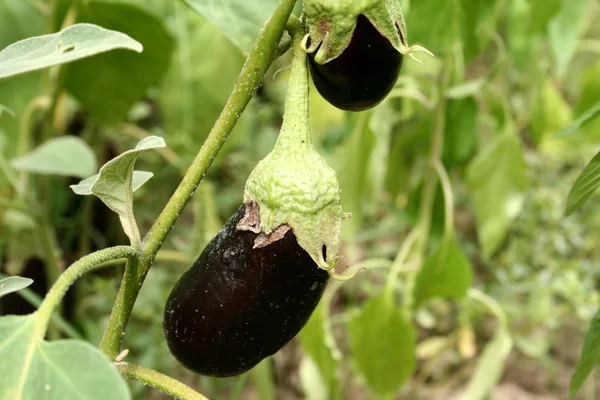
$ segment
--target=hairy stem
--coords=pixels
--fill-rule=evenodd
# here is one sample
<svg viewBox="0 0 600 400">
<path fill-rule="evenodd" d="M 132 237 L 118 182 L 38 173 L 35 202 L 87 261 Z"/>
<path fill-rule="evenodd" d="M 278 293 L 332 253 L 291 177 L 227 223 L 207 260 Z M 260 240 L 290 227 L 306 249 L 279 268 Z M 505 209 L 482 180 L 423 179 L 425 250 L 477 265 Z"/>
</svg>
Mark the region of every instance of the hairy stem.
<svg viewBox="0 0 600 400">
<path fill-rule="evenodd" d="M 254 95 L 274 57 L 276 48 L 282 36 L 286 24 L 297 0 L 281 0 L 273 15 L 263 28 L 240 73 L 232 94 L 202 147 L 171 198 L 143 240 L 143 253 L 141 259 L 128 263 L 107 328 L 99 347 L 112 359 L 119 353 L 121 338 L 130 316 L 133 306 L 145 277 L 160 247 L 217 155 L 247 105 Z"/>
<path fill-rule="evenodd" d="M 142 383 L 145 385 L 155 388 L 165 393 L 175 399 L 182 400 L 208 400 L 206 397 L 193 390 L 188 386 L 170 377 L 153 370 L 142 367 L 138 365 L 123 362 L 115 363 L 115 364 L 123 376 L 128 379 L 137 381 Z"/>
<path fill-rule="evenodd" d="M 130 259 L 134 259 L 138 257 L 139 253 L 129 246 L 117 246 L 108 248 L 95 252 L 83 257 L 69 267 L 65 271 L 57 280 L 42 302 L 37 312 L 39 313 L 44 326 L 46 326 L 51 316 L 52 312 L 62 299 L 70 286 L 81 276 L 85 273 L 100 266 L 108 261 L 125 258 Z"/>
</svg>

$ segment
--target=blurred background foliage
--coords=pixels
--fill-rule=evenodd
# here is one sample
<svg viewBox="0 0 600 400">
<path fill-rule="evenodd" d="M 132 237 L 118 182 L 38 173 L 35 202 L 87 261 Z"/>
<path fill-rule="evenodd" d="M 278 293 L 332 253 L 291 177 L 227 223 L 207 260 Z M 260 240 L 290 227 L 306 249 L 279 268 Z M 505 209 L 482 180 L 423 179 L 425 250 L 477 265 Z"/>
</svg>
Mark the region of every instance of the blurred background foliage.
<svg viewBox="0 0 600 400">
<path fill-rule="evenodd" d="M 408 59 L 390 98 L 373 110 L 355 114 L 338 111 L 311 90 L 311 124 L 316 146 L 340 175 L 344 209 L 354 216 L 344 224 L 342 252 L 348 265 L 367 268 L 346 284 L 332 283 L 321 305 L 300 335 L 276 355 L 241 377 L 222 379 L 198 377 L 178 366 L 166 347 L 161 327 L 163 307 L 173 284 L 241 203 L 244 183 L 251 170 L 273 147 L 282 118 L 289 54 L 277 60 L 160 253 L 141 292 L 125 340 L 129 360 L 174 376 L 211 398 L 220 399 L 566 399 L 587 326 L 600 305 L 600 274 L 598 194 L 572 216 L 564 217 L 569 190 L 583 168 L 599 149 L 600 116 L 569 136 L 555 135 L 600 100 L 600 2 L 593 0 L 403 0 L 410 42 L 430 49 L 436 57 L 420 56 L 421 64 Z M 0 49 L 18 40 L 56 30 L 72 22 L 88 22 L 126 33 L 145 45 L 141 54 L 118 50 L 68 64 L 59 71 L 58 88 L 49 87 L 48 71 L 39 71 L 0 81 L 0 102 L 14 113 L 0 113 L 0 259 L 3 273 L 31 276 L 36 282 L 32 289 L 42 295 L 49 280 L 47 236 L 19 204 L 20 199 L 34 196 L 49 213 L 52 247 L 66 265 L 92 250 L 126 242 L 117 218 L 96 198 L 78 198 L 68 189 L 77 179 L 32 176 L 16 194 L 8 184 L 10 161 L 56 135 L 81 136 L 102 164 L 150 134 L 164 137 L 169 148 L 140 157 L 140 169 L 154 172 L 154 177 L 136 193 L 136 217 L 143 233 L 150 227 L 208 134 L 229 95 L 253 39 L 251 21 L 265 21 L 276 1 L 248 0 L 236 11 L 207 7 L 205 1 L 141 0 L 0 0 Z M 442 120 L 444 142 L 442 160 L 449 175 L 455 205 L 451 240 L 444 234 L 445 202 L 441 185 L 435 192 L 430 235 L 422 271 L 442 265 L 446 275 L 416 276 L 415 306 L 408 321 L 397 307 L 388 308 L 380 299 L 389 269 L 412 226 L 417 223 L 432 134 Z M 118 288 L 122 265 L 83 277 L 70 293 L 62 314 L 77 335 L 98 344 Z M 14 293 L 0 300 L 0 313 L 27 313 L 33 309 Z M 55 94 L 50 130 L 35 100 L 43 93 Z M 407 305 L 408 278 L 415 266 L 408 263 L 395 284 L 400 304 Z M 600 398 L 597 379 L 589 379 L 576 398 L 590 400 Z M 159 399 L 162 394 L 134 385 L 136 399 Z M 440 74 L 447 75 L 448 87 L 440 85 Z M 438 278 L 442 287 L 429 290 Z"/>
</svg>

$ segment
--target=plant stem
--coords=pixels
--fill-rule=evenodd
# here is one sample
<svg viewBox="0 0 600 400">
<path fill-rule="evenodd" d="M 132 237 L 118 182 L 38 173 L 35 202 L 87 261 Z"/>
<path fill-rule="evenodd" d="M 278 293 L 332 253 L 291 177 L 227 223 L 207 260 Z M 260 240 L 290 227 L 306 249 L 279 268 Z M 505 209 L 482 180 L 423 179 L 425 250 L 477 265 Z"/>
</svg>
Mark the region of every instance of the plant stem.
<svg viewBox="0 0 600 400">
<path fill-rule="evenodd" d="M 470 288 L 468 291 L 468 297 L 479 302 L 481 304 L 487 307 L 489 311 L 493 314 L 504 327 L 508 327 L 508 320 L 507 316 L 505 312 L 499 304 L 492 298 L 486 294 L 474 288 Z"/>
<path fill-rule="evenodd" d="M 1 154 L 0 155 L 0 173 L 2 173 L 6 178 L 9 183 L 12 187 L 15 192 L 17 192 L 19 188 L 19 186 L 18 179 L 9 165 L 5 157 Z"/>
<path fill-rule="evenodd" d="M 276 49 L 296 0 L 281 0 L 273 15 L 260 32 L 256 42 L 244 65 L 231 95 L 209 135 L 178 187 L 157 219 L 143 240 L 143 253 L 141 259 L 128 262 L 119 292 L 99 348 L 112 359 L 119 353 L 121 338 L 130 316 L 133 306 L 145 277 L 160 247 L 217 155 L 247 105 L 254 95 L 274 57 Z"/>
<path fill-rule="evenodd" d="M 60 250 L 56 244 L 55 239 L 55 235 L 46 216 L 40 218 L 38 227 L 39 231 L 40 240 L 44 254 L 46 265 L 46 275 L 48 290 L 52 286 L 64 270 L 63 262 L 60 256 Z"/>
<path fill-rule="evenodd" d="M 436 163 L 440 163 L 443 149 L 445 126 L 446 120 L 445 116 L 447 100 L 445 94 L 449 81 L 450 73 L 447 67 L 452 64 L 446 61 L 442 67 L 443 70 L 438 90 L 439 99 L 437 104 L 429 157 L 429 161 L 430 167 L 425 171 L 424 181 L 419 212 L 419 222 L 421 233 L 416 245 L 416 251 L 421 255 L 424 251 L 428 240 L 431 223 L 431 218 L 435 197 L 437 182 L 437 175 L 436 171 L 433 167 Z"/>
<path fill-rule="evenodd" d="M 272 373 L 271 358 L 269 357 L 260 362 L 258 365 L 249 372 L 253 381 L 255 387 L 258 393 L 258 397 L 262 400 L 275 400 L 276 398 L 275 390 Z"/>
<path fill-rule="evenodd" d="M 38 96 L 30 101 L 23 112 L 20 120 L 17 147 L 17 153 L 19 157 L 28 153 L 32 147 L 33 128 L 34 124 L 33 118 L 38 110 L 47 110 L 50 106 L 50 99 L 46 96 Z M 29 174 L 25 171 L 21 171 L 17 191 L 18 196 L 21 198 L 25 197 L 27 190 L 29 179 L 28 180 Z"/>
<path fill-rule="evenodd" d="M 438 95 L 439 99 L 437 104 L 434 125 L 430 147 L 429 162 L 430 166 L 425 173 L 419 213 L 418 224 L 415 228 L 419 230 L 419 234 L 413 247 L 419 266 L 424 255 L 429 237 L 433 209 L 437 184 L 437 171 L 432 167 L 441 162 L 443 148 L 446 119 L 446 108 L 447 100 L 445 95 L 452 75 L 451 70 L 452 63 L 450 57 L 443 63 L 438 88 Z M 404 310 L 409 318 L 413 305 L 413 292 L 418 269 L 408 274 L 406 281 L 406 285 L 404 295 Z"/>
<path fill-rule="evenodd" d="M 134 259 L 138 257 L 139 253 L 129 246 L 118 246 L 108 248 L 95 252 L 83 257 L 69 267 L 65 271 L 57 280 L 42 302 L 37 312 L 39 313 L 41 324 L 46 327 L 54 309 L 60 302 L 70 286 L 81 276 L 85 273 L 100 266 L 108 261 L 124 258 L 130 259 Z"/>
<path fill-rule="evenodd" d="M 454 198 L 450 178 L 441 161 L 435 160 L 433 165 L 437 173 L 439 179 L 441 183 L 444 195 L 445 212 L 444 231 L 444 237 L 449 238 L 453 236 L 454 228 Z"/>
<path fill-rule="evenodd" d="M 114 363 L 123 376 L 129 379 L 137 381 L 149 386 L 157 389 L 176 399 L 183 400 L 208 400 L 206 397 L 193 390 L 188 386 L 170 377 L 153 370 L 147 369 L 138 365 L 123 362 Z"/>
</svg>

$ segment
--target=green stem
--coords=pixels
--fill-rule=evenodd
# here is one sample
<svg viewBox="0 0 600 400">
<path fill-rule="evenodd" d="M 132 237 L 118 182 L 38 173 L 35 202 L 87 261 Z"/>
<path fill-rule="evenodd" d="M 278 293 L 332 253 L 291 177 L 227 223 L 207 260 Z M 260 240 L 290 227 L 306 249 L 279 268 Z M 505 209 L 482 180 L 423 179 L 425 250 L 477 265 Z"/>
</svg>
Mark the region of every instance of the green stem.
<svg viewBox="0 0 600 400">
<path fill-rule="evenodd" d="M 297 0 L 281 0 L 273 15 L 262 29 L 237 81 L 232 94 L 202 147 L 171 198 L 145 237 L 143 243 L 143 253 L 141 259 L 128 263 L 119 292 L 100 345 L 100 349 L 113 359 L 119 353 L 121 338 L 130 316 L 133 306 L 145 277 L 158 251 L 187 203 L 228 137 L 245 108 L 254 95 L 274 57 L 276 47 L 283 33 L 285 25 Z"/>
<path fill-rule="evenodd" d="M 436 171 L 433 167 L 437 163 L 441 163 L 441 159 L 443 148 L 446 119 L 446 110 L 447 100 L 445 94 L 448 87 L 451 75 L 452 65 L 451 59 L 449 57 L 442 66 L 442 74 L 439 81 L 438 90 L 438 95 L 439 99 L 437 104 L 429 156 L 429 162 L 431 166 L 425 173 L 419 213 L 418 224 L 415 228 L 419 230 L 418 236 L 413 248 L 414 253 L 420 265 L 424 255 L 429 236 L 437 183 L 437 175 Z M 418 269 L 408 274 L 406 282 L 406 287 L 404 295 L 404 309 L 409 318 L 413 305 L 413 292 Z"/>
<path fill-rule="evenodd" d="M 65 271 L 54 284 L 42 302 L 38 310 L 40 317 L 40 326 L 46 327 L 54 309 L 60 302 L 71 285 L 81 276 L 85 273 L 100 266 L 108 261 L 124 258 L 131 259 L 136 259 L 139 255 L 134 249 L 128 246 L 117 246 L 95 252 L 83 257 L 69 267 Z"/>
<path fill-rule="evenodd" d="M 386 283 L 385 291 L 388 295 L 392 295 L 399 275 L 403 268 L 410 254 L 421 234 L 421 232 L 418 225 L 413 228 L 404 241 L 397 254 L 396 258 L 395 258 L 387 278 Z"/>
<path fill-rule="evenodd" d="M 500 305 L 492 298 L 486 294 L 474 288 L 470 288 L 468 291 L 468 297 L 479 302 L 481 304 L 488 308 L 489 311 L 496 317 L 503 327 L 508 327 L 508 319 L 506 314 Z"/>
<path fill-rule="evenodd" d="M 445 212 L 444 231 L 444 237 L 449 238 L 453 236 L 454 228 L 454 198 L 450 178 L 442 163 L 438 160 L 436 160 L 433 165 L 437 173 L 439 179 L 441 183 L 444 195 Z"/>
<path fill-rule="evenodd" d="M 175 399 L 182 400 L 208 400 L 206 397 L 193 390 L 188 386 L 170 377 L 153 370 L 142 367 L 138 365 L 123 362 L 119 362 L 114 364 L 125 378 L 143 383 L 143 384 L 157 389 L 165 393 Z"/>
<path fill-rule="evenodd" d="M 50 105 L 50 99 L 46 96 L 38 96 L 30 101 L 23 112 L 20 121 L 17 148 L 17 152 L 18 156 L 22 156 L 28 153 L 32 147 L 32 141 L 34 121 L 33 120 L 35 113 L 39 110 L 47 110 Z M 27 171 L 21 171 L 17 193 L 22 199 L 27 191 L 29 180 Z"/>
<path fill-rule="evenodd" d="M 17 178 L 12 169 L 9 165 L 5 157 L 0 153 L 0 172 L 5 176 L 15 192 L 17 192 L 19 188 L 19 183 Z"/>
<path fill-rule="evenodd" d="M 51 227 L 47 217 L 42 217 L 38 225 L 40 240 L 44 254 L 46 265 L 46 276 L 48 288 L 49 290 L 64 270 L 64 266 L 61 257 L 59 256 L 60 252 L 56 244 L 54 231 Z"/>
<path fill-rule="evenodd" d="M 293 55 L 285 105 L 284 119 L 273 152 L 277 151 L 277 149 L 286 149 L 286 154 L 293 154 L 293 152 L 304 152 L 306 148 L 312 147 L 312 138 L 310 132 L 309 105 L 309 94 L 307 88 L 309 84 L 307 61 L 307 57 L 301 45 L 303 34 L 302 26 L 295 16 L 292 16 L 288 22 L 287 27 L 292 37 L 292 49 Z"/>
</svg>

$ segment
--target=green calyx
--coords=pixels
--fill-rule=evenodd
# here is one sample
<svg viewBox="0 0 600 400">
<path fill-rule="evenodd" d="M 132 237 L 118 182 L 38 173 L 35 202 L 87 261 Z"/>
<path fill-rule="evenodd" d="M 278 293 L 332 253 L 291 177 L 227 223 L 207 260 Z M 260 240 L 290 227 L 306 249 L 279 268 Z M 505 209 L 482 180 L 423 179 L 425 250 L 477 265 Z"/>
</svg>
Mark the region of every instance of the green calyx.
<svg viewBox="0 0 600 400">
<path fill-rule="evenodd" d="M 292 229 L 300 246 L 307 252 L 320 268 L 331 271 L 337 260 L 341 223 L 344 216 L 341 209 L 340 187 L 335 171 L 327 165 L 326 160 L 313 148 L 309 120 L 308 79 L 307 56 L 300 46 L 301 34 L 293 37 L 293 58 L 282 128 L 274 149 L 254 169 L 247 180 L 244 196 L 244 203 L 252 207 L 257 204 L 260 223 L 243 226 L 237 228 L 249 230 L 259 233 L 254 247 L 262 247 L 282 237 L 287 229 Z"/>
<path fill-rule="evenodd" d="M 303 41 L 303 48 L 308 53 L 316 52 L 315 61 L 320 64 L 324 64 L 338 57 L 349 45 L 355 28 L 358 15 L 364 15 L 378 31 L 403 55 L 409 55 L 414 58 L 413 52 L 422 51 L 432 55 L 429 51 L 420 46 L 408 46 L 406 27 L 399 0 L 304 0 L 304 15 L 309 31 Z"/>
</svg>

